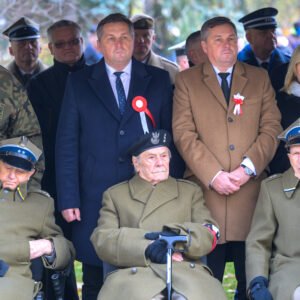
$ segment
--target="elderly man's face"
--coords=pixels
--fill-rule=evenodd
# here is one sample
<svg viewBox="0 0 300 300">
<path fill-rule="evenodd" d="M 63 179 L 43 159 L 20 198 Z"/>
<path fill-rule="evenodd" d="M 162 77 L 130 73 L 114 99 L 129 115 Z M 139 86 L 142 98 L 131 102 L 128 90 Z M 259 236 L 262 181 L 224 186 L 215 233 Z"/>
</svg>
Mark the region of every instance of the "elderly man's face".
<svg viewBox="0 0 300 300">
<path fill-rule="evenodd" d="M 7 164 L 2 161 L 0 161 L 0 180 L 2 183 L 2 187 L 6 189 L 13 190 L 15 190 L 19 185 L 27 182 L 33 174 L 35 170 L 27 171 L 22 169 L 16 168 Z"/>
<path fill-rule="evenodd" d="M 160 147 L 147 150 L 142 153 L 137 157 L 133 157 L 132 161 L 136 171 L 140 177 L 154 185 L 158 183 L 167 179 L 169 175 L 170 152 L 167 147 Z"/>
<path fill-rule="evenodd" d="M 23 64 L 24 65 L 29 65 L 36 62 L 41 51 L 41 49 L 40 44 L 38 39 L 27 39 L 29 40 L 12 41 L 10 46 L 9 49 L 10 54 L 15 57 L 16 64 L 22 69 Z"/>
<path fill-rule="evenodd" d="M 288 153 L 288 155 L 291 166 L 293 169 L 296 177 L 300 179 L 300 145 L 290 146 L 290 153 Z"/>
</svg>

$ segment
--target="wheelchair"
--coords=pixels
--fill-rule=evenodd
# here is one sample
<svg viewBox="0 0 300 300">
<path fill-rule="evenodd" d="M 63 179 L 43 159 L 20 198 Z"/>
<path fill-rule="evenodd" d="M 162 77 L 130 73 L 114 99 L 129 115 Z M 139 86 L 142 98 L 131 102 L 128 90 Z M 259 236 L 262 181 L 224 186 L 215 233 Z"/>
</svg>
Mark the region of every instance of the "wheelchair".
<svg viewBox="0 0 300 300">
<path fill-rule="evenodd" d="M 42 262 L 41 257 L 33 260 L 31 265 L 32 277 L 36 284 L 42 286 L 42 287 L 34 298 L 33 300 L 64 300 L 64 294 L 65 282 L 71 271 L 72 266 L 71 262 L 64 270 L 53 270 L 45 269 Z M 51 289 L 51 295 L 48 294 Z"/>
</svg>

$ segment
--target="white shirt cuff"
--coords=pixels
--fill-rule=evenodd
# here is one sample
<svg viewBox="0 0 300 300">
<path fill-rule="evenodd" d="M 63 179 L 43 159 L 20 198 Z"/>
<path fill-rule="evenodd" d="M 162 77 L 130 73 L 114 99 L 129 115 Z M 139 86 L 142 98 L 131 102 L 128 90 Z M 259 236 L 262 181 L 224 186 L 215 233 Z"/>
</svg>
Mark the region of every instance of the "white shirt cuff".
<svg viewBox="0 0 300 300">
<path fill-rule="evenodd" d="M 252 170 L 253 171 L 253 175 L 256 176 L 256 172 L 255 167 L 253 163 L 250 158 L 246 157 L 245 157 L 242 162 L 241 165 L 243 165 L 248 168 Z"/>
</svg>

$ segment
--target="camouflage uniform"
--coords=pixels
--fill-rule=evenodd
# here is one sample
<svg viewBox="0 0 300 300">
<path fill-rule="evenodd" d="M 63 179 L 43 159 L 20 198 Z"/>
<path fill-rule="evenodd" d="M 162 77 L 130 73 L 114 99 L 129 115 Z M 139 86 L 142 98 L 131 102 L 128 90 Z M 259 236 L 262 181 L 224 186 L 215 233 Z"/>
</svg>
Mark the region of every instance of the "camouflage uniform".
<svg viewBox="0 0 300 300">
<path fill-rule="evenodd" d="M 41 149 L 42 149 L 42 140 L 41 133 L 38 121 L 30 102 L 25 91 L 18 81 L 4 68 L 0 65 L 0 138 L 1 140 L 24 135 L 30 138 L 31 141 Z M 30 182 L 31 186 L 40 188 L 40 184 L 44 169 L 44 158 L 39 160 L 37 167 L 37 171 Z"/>
</svg>

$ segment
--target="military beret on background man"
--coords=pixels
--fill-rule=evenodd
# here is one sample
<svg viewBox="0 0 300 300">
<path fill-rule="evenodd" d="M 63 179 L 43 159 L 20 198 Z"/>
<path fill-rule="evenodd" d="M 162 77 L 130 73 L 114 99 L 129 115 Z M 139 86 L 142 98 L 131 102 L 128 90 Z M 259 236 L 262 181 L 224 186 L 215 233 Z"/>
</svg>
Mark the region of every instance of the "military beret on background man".
<svg viewBox="0 0 300 300">
<path fill-rule="evenodd" d="M 168 147 L 169 149 L 171 142 L 171 136 L 168 132 L 168 131 L 161 129 L 148 134 L 146 134 L 143 136 L 128 150 L 128 154 L 131 156 L 137 156 L 143 152 L 147 150 L 159 147 Z"/>
<path fill-rule="evenodd" d="M 14 60 L 6 67 L 21 83 L 25 87 L 29 79 L 34 75 L 46 69 L 48 67 L 42 63 L 38 58 L 41 51 L 41 47 L 39 41 L 40 36 L 39 25 L 33 21 L 26 17 L 22 17 L 3 31 L 3 35 L 7 36 L 10 42 L 9 53 L 14 56 Z"/>
<path fill-rule="evenodd" d="M 175 76 L 179 70 L 177 65 L 171 61 L 159 55 L 155 54 L 152 48 L 153 44 L 155 40 L 155 25 L 154 20 L 151 16 L 144 14 L 137 14 L 133 16 L 132 15 L 131 20 L 133 24 L 135 33 L 134 44 L 134 49 L 133 54 L 134 58 L 146 64 L 150 65 L 166 70 L 169 74 L 172 85 L 175 81 Z"/>
<path fill-rule="evenodd" d="M 278 13 L 278 9 L 271 7 L 265 7 L 267 8 L 262 8 L 248 14 L 240 19 L 239 20 L 243 25 L 246 32 L 246 38 L 249 43 L 238 54 L 238 60 L 255 66 L 262 67 L 267 70 L 270 76 L 272 70 L 285 63 L 289 62 L 290 58 L 282 49 L 278 48 L 276 34 L 277 22 L 275 17 Z"/>
</svg>

